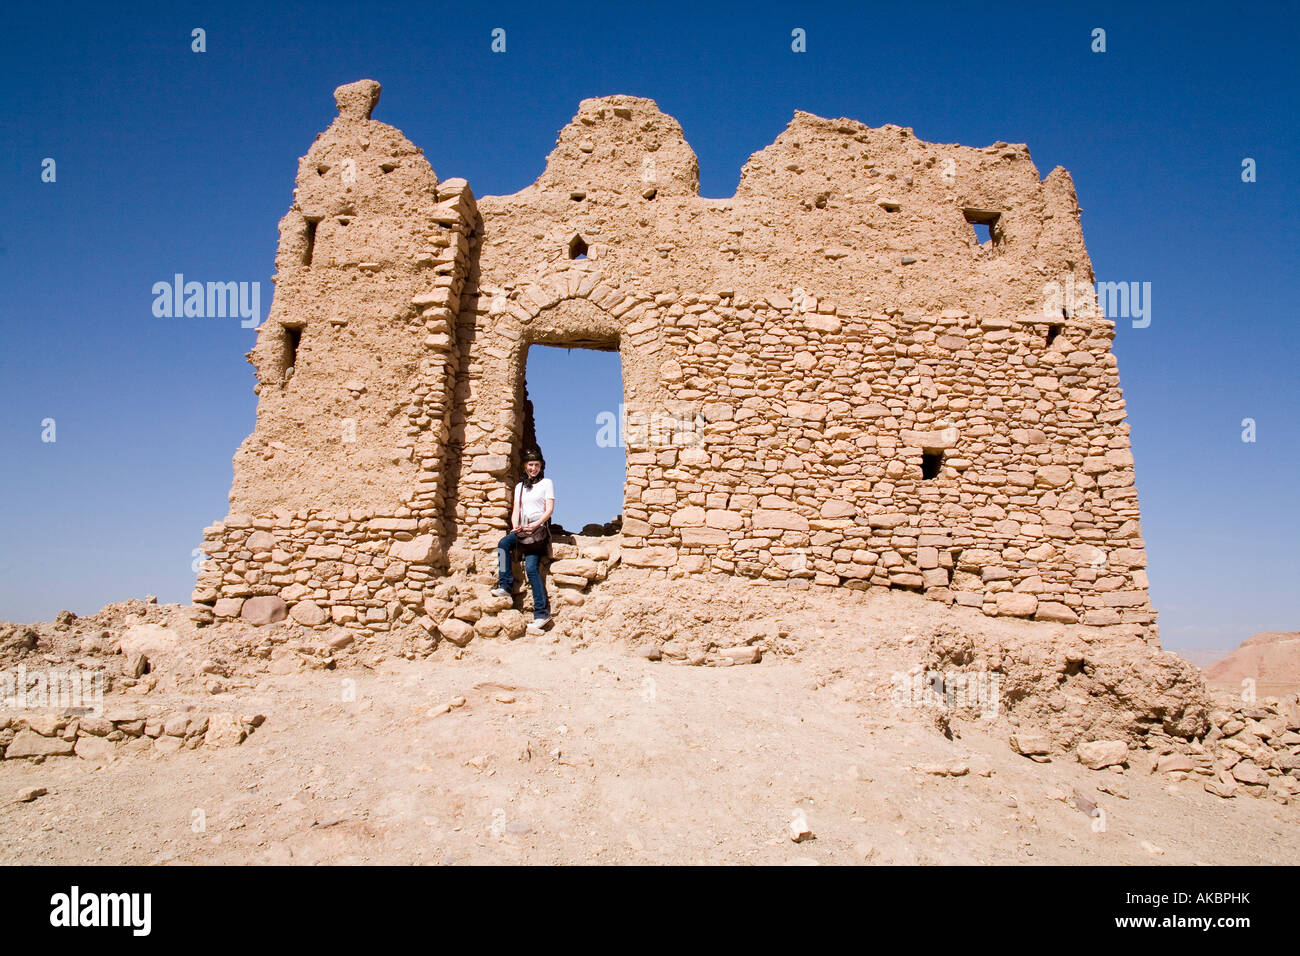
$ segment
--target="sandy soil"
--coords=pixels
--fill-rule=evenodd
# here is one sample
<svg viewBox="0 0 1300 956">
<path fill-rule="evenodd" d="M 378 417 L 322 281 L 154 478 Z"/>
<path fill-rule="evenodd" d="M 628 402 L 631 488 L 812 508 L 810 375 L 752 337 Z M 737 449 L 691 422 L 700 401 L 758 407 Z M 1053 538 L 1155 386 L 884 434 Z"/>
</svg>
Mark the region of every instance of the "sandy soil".
<svg viewBox="0 0 1300 956">
<path fill-rule="evenodd" d="M 838 620 L 805 621 L 815 639 L 747 666 L 703 667 L 645 660 L 623 643 L 556 634 L 441 648 L 429 658 L 249 677 L 219 696 L 221 708 L 267 715 L 262 727 L 235 749 L 123 755 L 100 767 L 76 758 L 0 762 L 0 861 L 11 864 L 292 863 L 662 863 L 855 864 L 1034 863 L 1294 864 L 1300 860 L 1300 806 L 1247 797 L 1222 799 L 1205 792 L 1196 776 L 1172 783 L 1149 772 L 1151 756 L 1139 751 L 1127 771 L 1090 771 L 1067 757 L 1040 764 L 1010 751 L 1008 718 L 952 720 L 950 741 L 931 711 L 891 701 L 892 677 L 917 657 L 886 596 L 847 610 Z M 26 787 L 46 787 L 50 793 L 26 804 L 12 801 Z M 791 822 L 805 822 L 815 838 L 793 842 Z"/>
</svg>

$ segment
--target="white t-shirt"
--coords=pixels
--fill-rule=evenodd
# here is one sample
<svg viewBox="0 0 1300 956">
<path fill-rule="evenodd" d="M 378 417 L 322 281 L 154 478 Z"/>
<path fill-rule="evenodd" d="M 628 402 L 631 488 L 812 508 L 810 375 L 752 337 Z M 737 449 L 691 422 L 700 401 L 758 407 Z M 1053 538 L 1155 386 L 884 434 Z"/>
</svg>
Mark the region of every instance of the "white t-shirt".
<svg viewBox="0 0 1300 956">
<path fill-rule="evenodd" d="M 516 497 L 520 500 L 521 524 L 531 524 L 539 520 L 545 512 L 546 507 L 545 502 L 555 498 L 552 480 L 548 478 L 543 478 L 533 484 L 532 488 L 526 488 L 521 481 L 516 489 Z"/>
</svg>

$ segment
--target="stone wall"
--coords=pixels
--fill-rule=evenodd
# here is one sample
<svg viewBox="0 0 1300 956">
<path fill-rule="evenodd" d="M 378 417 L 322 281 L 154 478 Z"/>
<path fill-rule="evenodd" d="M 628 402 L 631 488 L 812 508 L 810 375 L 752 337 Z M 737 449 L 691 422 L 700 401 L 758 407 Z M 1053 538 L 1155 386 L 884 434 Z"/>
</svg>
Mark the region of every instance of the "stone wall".
<svg viewBox="0 0 1300 956">
<path fill-rule="evenodd" d="M 648 100 L 624 95 L 583 101 L 535 184 L 511 196 L 474 198 L 463 180 L 441 182 L 400 132 L 369 119 L 379 86 L 366 80 L 335 91 L 341 115 L 302 161 L 295 206 L 283 222 L 276 297 L 252 356 L 260 378 L 258 426 L 237 454 L 231 516 L 205 534 L 210 555 L 194 599 L 220 617 L 246 613 L 248 597 L 279 597 L 301 623 L 382 629 L 418 616 L 436 581 L 453 569 L 484 568 L 506 523 L 527 420 L 524 369 L 532 344 L 618 350 L 627 406 L 669 426 L 630 435 L 621 546 L 623 563 L 675 573 L 740 575 L 792 587 L 898 587 L 996 614 L 1092 624 L 1152 625 L 1134 470 L 1112 342 L 1114 326 L 1087 300 L 1071 308 L 1052 303 L 1048 283 L 1092 283 L 1072 182 L 1061 168 L 1041 180 L 1024 146 L 1001 143 L 982 149 L 920 142 L 909 130 L 797 114 L 785 132 L 746 163 L 734 198 L 700 198 L 697 162 L 678 124 Z M 294 372 L 285 380 L 286 329 L 299 329 Z M 310 264 L 305 264 L 303 224 L 314 219 Z M 981 244 L 972 224 L 988 225 L 990 238 Z M 356 440 L 338 440 L 346 418 Z"/>
<path fill-rule="evenodd" d="M 156 752 L 168 753 L 201 747 L 230 747 L 238 745 L 266 720 L 263 715 L 237 715 L 227 712 L 200 714 L 182 710 L 169 712 L 155 707 L 119 707 L 101 715 L 33 714 L 0 714 L 0 759 L 13 760 L 26 758 L 38 762 L 51 757 L 74 755 L 88 760 L 105 761 L 120 753 Z"/>
</svg>

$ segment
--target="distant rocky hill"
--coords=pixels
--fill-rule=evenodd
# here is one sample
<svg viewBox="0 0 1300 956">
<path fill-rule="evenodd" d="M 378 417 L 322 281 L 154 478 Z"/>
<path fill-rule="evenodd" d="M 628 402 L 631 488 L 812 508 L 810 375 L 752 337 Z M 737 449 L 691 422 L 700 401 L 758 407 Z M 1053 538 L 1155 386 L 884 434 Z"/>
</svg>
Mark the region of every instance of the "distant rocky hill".
<svg viewBox="0 0 1300 956">
<path fill-rule="evenodd" d="M 1283 683 L 1300 682 L 1300 632 L 1263 632 L 1250 637 L 1238 648 L 1205 670 L 1205 675 L 1208 680 L 1236 681 L 1247 678 L 1270 683 Z"/>
</svg>

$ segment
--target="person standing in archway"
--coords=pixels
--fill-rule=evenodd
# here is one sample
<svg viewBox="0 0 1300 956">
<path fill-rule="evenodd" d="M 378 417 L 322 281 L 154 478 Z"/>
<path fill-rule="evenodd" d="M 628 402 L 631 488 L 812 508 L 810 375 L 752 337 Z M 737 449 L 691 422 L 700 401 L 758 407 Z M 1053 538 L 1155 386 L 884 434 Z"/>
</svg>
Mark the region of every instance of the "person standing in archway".
<svg viewBox="0 0 1300 956">
<path fill-rule="evenodd" d="M 534 618 L 529 631 L 540 632 L 550 622 L 549 605 L 539 567 L 541 556 L 548 552 L 550 544 L 550 520 L 555 503 L 553 482 L 544 476 L 545 464 L 539 451 L 531 449 L 524 454 L 524 479 L 515 486 L 510 532 L 499 541 L 497 549 L 498 563 L 498 583 L 491 593 L 495 596 L 512 597 L 513 578 L 512 571 L 513 552 L 517 546 L 523 554 L 525 570 L 533 596 Z"/>
</svg>

